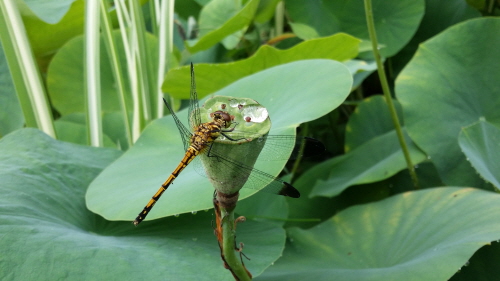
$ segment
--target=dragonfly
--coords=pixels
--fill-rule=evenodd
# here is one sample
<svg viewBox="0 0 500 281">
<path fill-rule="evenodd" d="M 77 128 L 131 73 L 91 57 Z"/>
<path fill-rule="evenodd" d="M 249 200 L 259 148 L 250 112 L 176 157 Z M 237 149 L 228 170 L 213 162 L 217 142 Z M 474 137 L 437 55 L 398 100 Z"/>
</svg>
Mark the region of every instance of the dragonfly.
<svg viewBox="0 0 500 281">
<path fill-rule="evenodd" d="M 220 168 L 217 172 L 220 179 L 226 177 L 227 181 L 246 181 L 244 187 L 259 189 L 264 185 L 263 191 L 294 198 L 300 198 L 300 192 L 290 184 L 276 177 L 245 164 L 222 151 L 221 144 L 216 142 L 217 138 L 232 141 L 253 141 L 235 132 L 236 124 L 233 120 L 233 116 L 221 109 L 210 114 L 212 121 L 203 123 L 201 121 L 200 110 L 198 102 L 193 64 L 191 62 L 191 78 L 190 101 L 188 112 L 188 120 L 192 130 L 190 130 L 181 122 L 168 102 L 163 99 L 175 122 L 181 136 L 185 150 L 185 155 L 176 168 L 149 201 L 133 222 L 135 226 L 142 222 L 162 195 L 185 168 L 198 156 L 213 159 Z M 277 160 L 293 158 L 300 156 L 318 155 L 326 150 L 322 143 L 312 138 L 283 135 L 268 135 L 259 137 L 258 141 L 265 141 L 265 145 L 259 157 L 266 154 L 267 160 Z M 292 151 L 292 155 L 279 155 L 276 151 L 277 147 L 287 147 Z M 238 175 L 237 179 L 233 177 L 235 171 Z M 209 175 L 201 170 L 200 174 Z M 304 153 L 304 147 L 310 152 Z M 232 174 L 225 172 L 233 170 Z"/>
</svg>

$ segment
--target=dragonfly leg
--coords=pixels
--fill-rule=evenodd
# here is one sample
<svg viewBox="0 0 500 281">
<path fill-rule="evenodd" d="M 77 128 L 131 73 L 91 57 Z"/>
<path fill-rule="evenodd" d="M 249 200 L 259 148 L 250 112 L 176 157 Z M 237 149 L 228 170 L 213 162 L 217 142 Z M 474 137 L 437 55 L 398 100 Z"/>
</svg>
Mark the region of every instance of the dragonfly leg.
<svg viewBox="0 0 500 281">
<path fill-rule="evenodd" d="M 228 139 L 232 141 L 233 141 L 245 140 L 249 142 L 251 141 L 251 139 L 245 138 L 234 139 L 223 133 L 227 131 L 222 132 L 221 130 L 221 135 L 222 135 Z"/>
<path fill-rule="evenodd" d="M 219 163 L 221 161 L 217 155 L 210 154 L 213 144 L 213 142 L 209 147 L 207 153 L 206 151 L 206 156 L 209 157 L 215 157 Z M 214 195 L 214 199 L 216 197 L 215 193 Z"/>
</svg>

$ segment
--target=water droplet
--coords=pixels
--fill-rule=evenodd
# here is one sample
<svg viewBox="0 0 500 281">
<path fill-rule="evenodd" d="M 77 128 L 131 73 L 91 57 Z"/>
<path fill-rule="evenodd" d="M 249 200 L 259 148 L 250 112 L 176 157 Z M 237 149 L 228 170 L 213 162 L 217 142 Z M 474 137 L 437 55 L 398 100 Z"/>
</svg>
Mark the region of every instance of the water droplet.
<svg viewBox="0 0 500 281">
<path fill-rule="evenodd" d="M 197 211 L 193 211 L 191 212 L 193 215 L 197 214 Z"/>
<path fill-rule="evenodd" d="M 266 108 L 261 105 L 248 105 L 242 109 L 242 115 L 246 117 L 244 118 L 249 118 L 252 122 L 261 123 L 265 121 L 268 118 L 269 114 Z"/>
<path fill-rule="evenodd" d="M 465 262 L 464 266 L 468 266 L 470 263 L 470 261 L 466 261 L 466 264 Z"/>
<path fill-rule="evenodd" d="M 179 217 L 179 214 L 174 214 L 174 217 Z"/>
</svg>

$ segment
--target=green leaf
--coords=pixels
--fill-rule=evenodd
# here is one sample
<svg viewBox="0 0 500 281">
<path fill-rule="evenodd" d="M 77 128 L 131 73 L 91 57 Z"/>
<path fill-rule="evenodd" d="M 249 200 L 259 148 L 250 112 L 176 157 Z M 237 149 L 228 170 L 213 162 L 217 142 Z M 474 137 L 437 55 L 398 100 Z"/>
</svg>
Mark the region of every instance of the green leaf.
<svg viewBox="0 0 500 281">
<path fill-rule="evenodd" d="M 54 122 L 55 128 L 58 136 L 58 140 L 84 145 L 88 145 L 88 131 L 86 127 L 86 119 L 84 114 L 72 114 L 64 116 Z M 116 144 L 106 135 L 104 135 L 104 146 L 111 148 L 117 148 L 117 144 Z"/>
<path fill-rule="evenodd" d="M 196 77 L 198 96 L 203 97 L 221 89 L 237 80 L 258 72 L 278 65 L 300 60 L 313 59 L 329 59 L 341 61 L 352 59 L 357 55 L 359 40 L 351 36 L 344 34 L 337 34 L 326 38 L 316 39 L 303 42 L 287 50 L 279 50 L 273 47 L 265 45 L 259 48 L 257 52 L 250 58 L 236 62 L 221 64 L 196 64 Z M 189 65 L 179 68 L 173 69 L 168 72 L 162 86 L 163 91 L 177 98 L 189 99 L 190 84 L 184 82 L 190 79 Z"/>
<path fill-rule="evenodd" d="M 478 250 L 459 272 L 458 272 L 448 281 L 467 281 L 471 280 L 478 281 L 486 281 L 495 280 L 500 274 L 500 268 L 496 266 L 500 263 L 500 243 L 494 241 L 491 245 L 487 245 Z"/>
<path fill-rule="evenodd" d="M 26 0 L 24 2 L 35 15 L 39 18 L 45 22 L 49 24 L 55 24 L 61 20 L 66 13 L 67 13 L 71 6 L 77 0 L 52 0 L 46 1 Z M 28 11 L 25 12 L 28 13 Z"/>
<path fill-rule="evenodd" d="M 484 118 L 496 126 L 500 126 L 500 112 L 497 107 L 500 102 L 500 84 L 498 80 L 500 73 L 497 62 L 500 61 L 500 39 L 497 35 L 500 25 L 500 18 L 483 18 L 468 21 L 454 26 L 422 44 L 412 60 L 397 78 L 395 88 L 398 99 L 403 107 L 405 122 L 408 133 L 418 146 L 430 156 L 445 183 L 449 185 L 471 186 L 478 187 L 485 186 L 485 182 L 476 174 L 460 149 L 457 139 L 462 127 L 468 126 Z"/>
<path fill-rule="evenodd" d="M 231 0 L 212 0 L 205 6 L 203 8 L 200 14 L 199 24 L 200 30 L 200 38 L 187 42 L 186 47 L 192 53 L 208 49 L 234 33 L 240 31 L 245 31 L 252 20 L 259 5 L 259 0 L 249 0 L 246 4 L 240 11 L 235 11 L 235 1 Z M 233 45 L 237 45 L 233 42 L 228 44 Z"/>
<path fill-rule="evenodd" d="M 48 70 L 47 79 L 47 85 L 50 97 L 53 105 L 62 115 L 85 112 L 85 89 L 84 85 L 83 36 L 78 36 L 65 44 L 53 58 Z M 120 106 L 116 86 L 109 62 L 109 58 L 103 41 L 101 41 L 101 88 L 102 106 L 103 112 L 120 112 Z M 117 43 L 118 54 L 120 61 L 126 61 L 126 56 L 123 48 L 122 39 L 119 31 L 115 31 L 113 34 Z M 157 54 L 157 39 L 149 33 L 146 37 L 146 44 L 149 48 L 149 52 L 153 54 Z M 128 73 L 126 64 L 121 64 L 123 73 Z M 131 95 L 127 95 L 128 98 L 127 103 L 131 108 Z M 127 87 L 126 91 L 131 91 Z"/>
<path fill-rule="evenodd" d="M 363 0 L 310 1 L 291 0 L 287 0 L 285 5 L 290 17 L 294 24 L 300 23 L 314 28 L 320 36 L 327 36 L 339 32 L 344 32 L 359 38 L 369 41 L 369 38 L 365 16 Z M 377 36 L 380 45 L 385 47 L 380 50 L 382 56 L 387 57 L 394 55 L 411 39 L 417 29 L 424 14 L 424 10 L 425 4 L 424 0 L 410 1 L 388 0 L 373 0 L 373 11 Z M 298 30 L 294 29 L 298 36 L 308 38 L 311 32 L 303 33 L 299 32 L 304 29 Z"/>
<path fill-rule="evenodd" d="M 309 196 L 325 196 L 329 197 L 338 195 L 349 186 L 354 185 L 375 182 L 388 178 L 407 167 L 405 159 L 395 132 L 395 130 L 374 138 L 348 153 L 344 155 L 327 160 L 329 167 L 321 166 L 330 172 L 327 180 L 319 179 Z M 426 160 L 426 155 L 419 150 L 406 135 L 406 140 L 413 163 L 418 163 Z"/>
<path fill-rule="evenodd" d="M 82 0 L 76 0 L 71 6 L 64 16 L 59 20 L 61 14 L 55 13 L 53 9 L 43 11 L 36 8 L 36 13 L 40 15 L 43 20 L 34 15 L 30 10 L 23 11 L 23 19 L 34 54 L 38 57 L 42 57 L 51 55 L 57 51 L 65 42 L 74 37 L 83 33 L 84 15 L 84 6 L 85 2 Z M 63 5 L 61 7 L 61 1 L 52 1 L 49 5 L 58 6 L 59 13 L 68 8 Z M 33 3 L 47 4 L 46 1 L 32 1 Z"/>
<path fill-rule="evenodd" d="M 370 183 L 389 178 L 407 167 L 386 102 L 384 96 L 372 96 L 359 104 L 346 125 L 345 146 L 346 154 L 328 160 L 323 163 L 312 168 L 301 176 L 310 180 L 309 184 L 315 184 L 310 196 L 337 196 L 349 186 Z M 425 160 L 426 156 L 416 147 L 410 139 L 406 136 L 408 146 L 413 163 L 417 164 Z M 401 115 L 401 108 L 395 100 L 396 111 Z"/>
<path fill-rule="evenodd" d="M 445 1 L 425 0 L 425 13 L 416 33 L 407 45 L 397 54 L 391 59 L 390 63 L 396 74 L 400 72 L 403 67 L 408 63 L 416 51 L 419 45 L 423 42 L 443 31 L 451 26 L 472 18 L 481 17 L 481 13 L 473 8 L 464 1 L 462 0 L 449 0 Z"/>
<path fill-rule="evenodd" d="M 259 221 L 266 221 L 281 226 L 283 225 L 288 216 L 288 206 L 286 198 L 283 196 L 275 196 L 262 192 L 258 192 L 252 196 L 238 202 L 236 209 L 236 213 L 244 216 L 248 219 L 251 219 Z"/>
<path fill-rule="evenodd" d="M 460 147 L 472 165 L 483 178 L 494 185 L 498 189 L 500 189 L 500 165 L 498 161 L 500 158 L 500 130 L 495 126 L 488 122 L 482 120 L 477 123 L 468 127 L 462 128 L 458 139 Z"/>
<path fill-rule="evenodd" d="M 35 129 L 24 129 L 12 133 L 0 140 L 0 238 L 0 247 L 2 251 L 0 258 L 0 279 L 5 280 L 202 280 L 234 280 L 229 272 L 222 266 L 219 250 L 210 222 L 214 218 L 211 212 L 185 215 L 151 223 L 145 222 L 138 229 L 128 222 L 110 222 L 88 211 L 85 205 L 84 194 L 90 181 L 122 153 L 117 150 L 87 147 L 56 141 Z M 254 275 L 258 275 L 279 257 L 283 249 L 285 234 L 282 228 L 271 224 L 248 221 L 238 224 L 237 241 L 245 243 L 244 253 L 252 259 L 244 263 Z"/>
<path fill-rule="evenodd" d="M 259 2 L 259 6 L 255 15 L 254 20 L 256 22 L 260 23 L 264 23 L 269 20 L 273 18 L 275 12 L 276 6 L 281 0 L 260 0 Z"/>
<path fill-rule="evenodd" d="M 368 141 L 376 137 L 395 130 L 393 122 L 389 112 L 387 103 L 384 97 L 379 95 L 364 99 L 356 108 L 354 112 L 350 117 L 346 127 L 345 146 L 345 151 L 348 152 Z M 395 106 L 401 125 L 403 125 L 402 110 L 398 101 L 394 100 L 393 102 Z"/>
<path fill-rule="evenodd" d="M 268 69 L 240 80 L 221 90 L 216 94 L 252 98 L 267 108 L 272 124 L 270 134 L 284 134 L 293 135 L 297 126 L 301 123 L 315 119 L 329 112 L 342 103 L 350 91 L 352 76 L 342 64 L 331 60 L 310 60 L 294 62 Z M 91 210 L 109 219 L 116 220 L 133 220 L 158 188 L 178 165 L 184 154 L 183 146 L 171 115 L 153 122 L 147 127 L 135 145 L 120 158 L 102 172 L 90 186 L 87 195 L 87 204 Z M 211 208 L 211 201 L 213 190 L 207 179 L 200 176 L 189 165 L 169 188 L 150 213 L 147 219 L 152 219 Z M 272 175 L 278 175 L 286 161 L 258 161 L 255 167 Z M 241 190 L 240 200 L 256 190 Z M 187 111 L 182 111 L 177 115 L 182 121 L 187 120 Z M 184 82 L 189 85 L 189 79 Z"/>
<path fill-rule="evenodd" d="M 288 233 L 290 241 L 285 250 L 283 257 L 265 272 L 258 280 L 353 280 L 357 281 L 368 280 L 374 281 L 401 280 L 415 281 L 428 280 L 447 280 L 468 261 L 472 254 L 482 246 L 500 238 L 500 195 L 480 190 L 468 188 L 450 188 L 446 187 L 404 193 L 379 202 L 353 207 L 343 211 L 329 220 L 309 230 L 291 228 Z"/>
<path fill-rule="evenodd" d="M 0 43 L 0 137 L 1 137 L 13 131 L 22 127 L 24 123 L 24 119 L 23 115 L 16 93 L 12 80 L 3 48 Z"/>
</svg>

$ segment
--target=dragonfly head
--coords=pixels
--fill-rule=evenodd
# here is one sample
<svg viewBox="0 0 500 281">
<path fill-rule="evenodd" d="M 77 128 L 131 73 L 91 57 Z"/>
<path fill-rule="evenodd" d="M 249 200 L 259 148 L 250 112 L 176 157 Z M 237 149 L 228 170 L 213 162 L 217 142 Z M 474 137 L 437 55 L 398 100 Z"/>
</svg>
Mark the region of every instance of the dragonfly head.
<svg viewBox="0 0 500 281">
<path fill-rule="evenodd" d="M 229 128 L 231 124 L 232 118 L 227 112 L 218 110 L 218 111 L 211 113 L 213 120 L 221 125 L 221 127 L 225 128 Z"/>
</svg>

